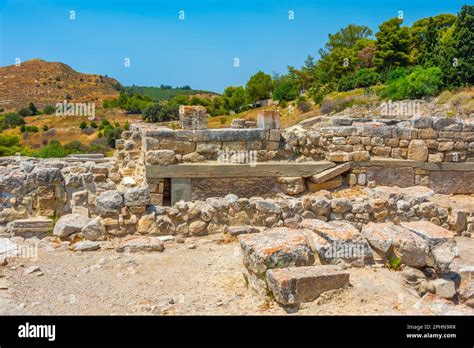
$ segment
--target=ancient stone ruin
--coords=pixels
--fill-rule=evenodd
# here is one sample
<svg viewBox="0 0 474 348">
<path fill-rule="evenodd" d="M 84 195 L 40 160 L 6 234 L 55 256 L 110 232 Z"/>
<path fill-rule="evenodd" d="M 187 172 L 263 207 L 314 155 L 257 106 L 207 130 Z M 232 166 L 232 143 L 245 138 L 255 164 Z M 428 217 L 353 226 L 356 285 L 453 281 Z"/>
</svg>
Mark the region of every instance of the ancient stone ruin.
<svg viewBox="0 0 474 348">
<path fill-rule="evenodd" d="M 58 238 L 71 241 L 84 250 L 99 249 L 101 241 L 117 240 L 117 252 L 155 251 L 166 252 L 164 241 L 220 233 L 238 240 L 242 249 L 244 279 L 259 296 L 273 298 L 285 308 L 297 308 L 301 303 L 313 301 L 325 292 L 349 287 L 351 268 L 379 266 L 405 270 L 409 274 L 407 283 L 422 296 L 428 293 L 473 306 L 472 285 L 465 274 L 459 282 L 460 270 L 452 267 L 458 253 L 456 242 L 458 236 L 469 238 L 474 231 L 474 214 L 471 205 L 447 203 L 455 194 L 474 195 L 474 119 L 420 117 L 407 120 L 389 119 L 321 118 L 314 123 L 281 130 L 278 111 L 261 111 L 256 122 L 234 120 L 229 129 L 207 129 L 204 107 L 181 106 L 180 111 L 180 130 L 137 122 L 116 143 L 117 150 L 114 158 L 86 155 L 69 157 L 62 160 L 10 157 L 0 158 L 0 223 L 5 236 Z M 77 240 L 88 241 L 85 245 L 78 244 Z"/>
</svg>

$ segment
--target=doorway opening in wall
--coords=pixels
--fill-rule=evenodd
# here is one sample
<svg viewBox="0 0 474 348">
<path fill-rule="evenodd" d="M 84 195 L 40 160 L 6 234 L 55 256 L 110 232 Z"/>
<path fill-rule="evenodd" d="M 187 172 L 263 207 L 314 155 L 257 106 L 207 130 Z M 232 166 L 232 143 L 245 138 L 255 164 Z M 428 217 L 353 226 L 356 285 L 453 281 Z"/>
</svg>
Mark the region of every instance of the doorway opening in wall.
<svg viewBox="0 0 474 348">
<path fill-rule="evenodd" d="M 163 194 L 163 206 L 171 206 L 171 180 L 170 178 L 166 178 L 164 179 Z"/>
</svg>

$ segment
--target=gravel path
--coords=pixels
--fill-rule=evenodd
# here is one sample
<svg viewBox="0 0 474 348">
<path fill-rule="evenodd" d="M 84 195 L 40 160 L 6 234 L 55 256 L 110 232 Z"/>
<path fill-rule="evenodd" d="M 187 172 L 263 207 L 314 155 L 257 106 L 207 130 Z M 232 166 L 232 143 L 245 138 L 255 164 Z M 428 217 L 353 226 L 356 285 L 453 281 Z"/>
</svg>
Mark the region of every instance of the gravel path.
<svg viewBox="0 0 474 348">
<path fill-rule="evenodd" d="M 12 260 L 7 267 L 0 268 L 0 284 L 4 283 L 7 289 L 0 290 L 0 314 L 41 314 L 56 315 L 60 314 L 111 315 L 143 314 L 150 315 L 200 315 L 225 314 L 229 315 L 266 314 L 287 314 L 284 310 L 273 302 L 268 303 L 257 297 L 246 286 L 242 276 L 243 268 L 239 246 L 236 241 L 226 242 L 220 234 L 189 240 L 182 244 L 167 241 L 165 251 L 161 253 L 120 254 L 115 251 L 111 243 L 103 243 L 104 250 L 85 252 L 73 252 L 63 245 L 41 242 L 38 260 L 33 262 L 23 259 Z M 324 315 L 365 314 L 371 315 L 412 313 L 415 304 L 419 299 L 416 293 L 402 284 L 400 273 L 381 268 L 351 268 L 351 288 L 326 293 L 312 303 L 302 304 L 299 315 Z M 32 265 L 40 269 L 27 274 L 27 270 L 33 271 Z"/>
</svg>

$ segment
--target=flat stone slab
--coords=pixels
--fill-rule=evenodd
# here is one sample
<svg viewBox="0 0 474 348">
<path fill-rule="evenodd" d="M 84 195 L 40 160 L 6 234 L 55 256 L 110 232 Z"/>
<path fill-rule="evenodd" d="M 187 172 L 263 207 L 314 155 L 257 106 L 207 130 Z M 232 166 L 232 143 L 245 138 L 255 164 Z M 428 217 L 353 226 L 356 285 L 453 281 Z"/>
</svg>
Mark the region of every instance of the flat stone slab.
<svg viewBox="0 0 474 348">
<path fill-rule="evenodd" d="M 318 253 L 321 263 L 326 264 L 337 264 L 344 263 L 360 267 L 367 263 L 372 262 L 373 257 L 372 252 L 368 243 L 354 226 L 347 222 L 343 221 L 332 221 L 328 223 L 317 219 L 304 219 L 300 224 L 301 227 L 310 232 L 312 246 Z"/>
<path fill-rule="evenodd" d="M 322 183 L 334 178 L 347 171 L 351 169 L 351 164 L 349 163 L 344 163 L 342 164 L 335 166 L 337 167 L 330 168 L 324 171 L 310 177 L 309 178 L 310 181 L 317 184 Z"/>
<path fill-rule="evenodd" d="M 314 257 L 309 244 L 304 234 L 299 230 L 282 227 L 277 227 L 264 232 L 255 234 L 246 234 L 238 236 L 243 253 L 243 262 L 247 269 L 255 274 L 263 276 L 268 269 L 311 265 L 314 261 Z"/>
<path fill-rule="evenodd" d="M 318 266 L 294 267 L 268 270 L 266 276 L 268 286 L 277 302 L 283 305 L 291 305 L 313 301 L 317 298 L 324 292 L 349 286 L 349 273 L 344 271 L 337 266 L 329 265 L 320 265 Z"/>
<path fill-rule="evenodd" d="M 455 257 L 458 256 L 458 249 L 454 237 L 454 233 L 430 222 L 421 220 L 422 221 L 402 222 L 401 226 L 409 230 L 424 239 L 427 243 L 430 249 L 429 256 L 427 260 L 427 265 L 436 269 L 440 273 L 448 271 L 451 264 Z"/>
<path fill-rule="evenodd" d="M 411 267 L 422 267 L 426 265 L 429 252 L 429 248 L 428 244 L 424 239 L 407 229 L 398 225 L 391 223 L 375 223 L 371 222 L 363 227 L 361 233 L 364 238 L 366 238 L 372 248 L 382 257 L 386 260 L 389 256 L 395 256 L 399 257 L 402 263 Z"/>
<path fill-rule="evenodd" d="M 7 224 L 7 228 L 11 235 L 16 236 L 28 237 L 37 236 L 41 236 L 52 232 L 54 227 L 54 223 L 52 219 L 45 217 L 36 217 L 34 218 L 22 219 L 13 221 Z"/>
<path fill-rule="evenodd" d="M 391 197 L 402 197 L 403 199 L 413 203 L 414 204 L 418 204 L 426 201 L 430 198 L 435 195 L 435 192 L 431 189 L 425 186 L 414 186 L 403 188 L 396 186 L 378 186 L 371 189 L 365 189 L 368 194 L 369 198 L 376 199 L 382 199 L 387 200 Z"/>
<path fill-rule="evenodd" d="M 175 164 L 166 166 L 152 165 L 146 166 L 146 174 L 147 178 L 179 178 L 216 177 L 220 178 L 225 177 L 308 177 L 335 166 L 334 162 L 324 161 L 320 161 L 300 163 L 280 162 L 259 162 L 252 165 L 246 164 L 223 163 L 212 161 L 214 162 L 196 163 L 189 163 Z"/>
<path fill-rule="evenodd" d="M 156 252 L 154 251 L 161 252 L 164 250 L 164 245 L 162 241 L 158 237 L 136 236 L 132 236 L 124 239 L 119 244 L 116 249 L 117 252 Z"/>
<path fill-rule="evenodd" d="M 404 222 L 401 223 L 401 226 L 409 230 L 418 235 L 424 239 L 427 240 L 430 245 L 435 244 L 440 242 L 454 240 L 455 236 L 453 232 L 446 229 L 442 227 L 427 221 L 421 220 L 420 221 Z"/>
</svg>

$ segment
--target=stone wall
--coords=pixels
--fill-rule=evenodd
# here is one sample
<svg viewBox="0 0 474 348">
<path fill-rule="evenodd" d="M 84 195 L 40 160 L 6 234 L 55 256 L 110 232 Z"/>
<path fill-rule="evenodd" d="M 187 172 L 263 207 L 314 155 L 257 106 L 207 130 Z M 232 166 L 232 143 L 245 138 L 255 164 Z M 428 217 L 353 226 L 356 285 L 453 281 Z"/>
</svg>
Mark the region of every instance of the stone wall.
<svg viewBox="0 0 474 348">
<path fill-rule="evenodd" d="M 418 117 L 409 121 L 389 120 L 373 121 L 369 119 L 354 120 L 349 118 L 333 118 L 333 126 L 321 128 L 317 130 L 293 129 L 282 134 L 286 149 L 305 157 L 313 158 L 323 156 L 327 159 L 336 162 L 365 161 L 372 157 L 380 157 L 438 163 L 443 162 L 474 162 L 474 119 L 465 119 L 426 117 Z"/>
<path fill-rule="evenodd" d="M 105 159 L 99 163 L 91 161 L 77 161 L 69 159 L 59 160 L 43 160 L 34 158 L 16 157 L 2 157 L 0 164 L 0 224 L 5 224 L 12 221 L 37 216 L 57 217 L 72 212 L 87 216 L 93 215 L 96 211 L 95 201 L 98 195 L 102 192 L 115 189 L 122 184 L 123 178 L 116 163 Z"/>
<path fill-rule="evenodd" d="M 435 193 L 426 187 L 413 187 L 406 189 L 387 187 L 379 187 L 375 189 L 369 189 L 357 197 L 346 198 L 324 191 L 298 198 L 283 197 L 270 199 L 261 197 L 241 198 L 233 194 L 188 202 L 179 201 L 170 207 L 149 206 L 146 210 L 132 211 L 137 232 L 142 234 L 157 235 L 176 235 L 191 236 L 225 232 L 232 234 L 249 233 L 250 229 L 286 226 L 285 227 L 298 228 L 302 219 L 318 219 L 324 221 L 335 221 L 344 220 L 360 230 L 369 222 L 396 222 L 425 220 L 448 229 L 461 233 L 474 228 L 474 222 L 468 213 L 448 210 L 428 200 Z M 117 216 L 127 203 L 126 198 L 124 203 L 116 212 Z M 109 216 L 101 214 L 103 220 Z"/>
</svg>

